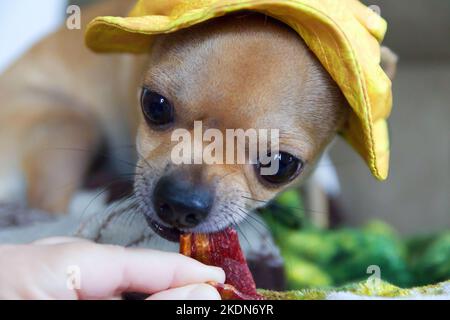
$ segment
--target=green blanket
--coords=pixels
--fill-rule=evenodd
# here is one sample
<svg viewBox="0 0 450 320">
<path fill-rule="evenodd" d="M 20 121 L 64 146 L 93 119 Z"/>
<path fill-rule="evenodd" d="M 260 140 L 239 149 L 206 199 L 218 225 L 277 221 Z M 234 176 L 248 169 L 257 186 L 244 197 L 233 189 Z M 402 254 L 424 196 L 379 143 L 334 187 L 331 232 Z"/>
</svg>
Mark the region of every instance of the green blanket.
<svg viewBox="0 0 450 320">
<path fill-rule="evenodd" d="M 389 283 L 402 288 L 408 288 L 422 286 L 444 282 L 450 279 L 450 230 L 434 234 L 406 239 L 401 238 L 393 228 L 383 222 L 375 221 L 361 228 L 320 229 L 312 226 L 305 215 L 302 203 L 297 191 L 293 190 L 283 194 L 270 206 L 260 211 L 270 229 L 284 259 L 289 289 L 295 290 L 299 289 L 320 288 L 327 290 L 353 283 L 363 282 L 374 275 Z"/>
</svg>

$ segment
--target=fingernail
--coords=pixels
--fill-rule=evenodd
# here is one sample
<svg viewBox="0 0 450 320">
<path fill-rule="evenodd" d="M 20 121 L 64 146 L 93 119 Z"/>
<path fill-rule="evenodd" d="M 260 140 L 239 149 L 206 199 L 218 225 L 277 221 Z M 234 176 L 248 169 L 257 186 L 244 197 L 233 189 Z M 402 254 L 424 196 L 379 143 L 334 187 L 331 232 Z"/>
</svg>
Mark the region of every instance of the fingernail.
<svg viewBox="0 0 450 320">
<path fill-rule="evenodd" d="M 225 273 L 223 269 L 222 268 L 213 266 L 209 266 L 208 268 L 210 269 L 212 274 L 211 275 L 213 278 L 210 280 L 215 281 L 220 283 L 224 283 L 225 281 Z"/>
<path fill-rule="evenodd" d="M 198 284 L 200 285 L 195 285 L 188 294 L 186 298 L 186 299 L 191 300 L 219 300 L 221 299 L 220 295 L 217 290 L 213 287 L 207 284 Z"/>
</svg>

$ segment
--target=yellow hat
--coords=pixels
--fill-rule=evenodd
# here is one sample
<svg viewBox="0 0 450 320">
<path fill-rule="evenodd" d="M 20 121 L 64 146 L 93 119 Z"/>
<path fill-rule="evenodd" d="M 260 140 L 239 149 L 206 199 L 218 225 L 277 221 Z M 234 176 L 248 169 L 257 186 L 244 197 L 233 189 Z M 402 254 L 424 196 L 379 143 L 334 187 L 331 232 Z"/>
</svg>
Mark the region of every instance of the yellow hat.
<svg viewBox="0 0 450 320">
<path fill-rule="evenodd" d="M 127 17 L 98 17 L 89 24 L 86 33 L 86 44 L 93 50 L 99 52 L 116 52 L 143 53 L 149 51 L 153 39 L 152 35 L 174 32 L 223 15 L 241 10 L 248 10 L 268 15 L 285 23 L 295 30 L 304 40 L 339 86 L 352 109 L 350 120 L 342 133 L 346 140 L 360 153 L 376 178 L 383 180 L 387 178 L 389 166 L 389 140 L 387 122 L 392 106 L 391 82 L 380 66 L 380 45 L 387 28 L 387 23 L 380 16 L 357 0 L 139 0 Z"/>
</svg>

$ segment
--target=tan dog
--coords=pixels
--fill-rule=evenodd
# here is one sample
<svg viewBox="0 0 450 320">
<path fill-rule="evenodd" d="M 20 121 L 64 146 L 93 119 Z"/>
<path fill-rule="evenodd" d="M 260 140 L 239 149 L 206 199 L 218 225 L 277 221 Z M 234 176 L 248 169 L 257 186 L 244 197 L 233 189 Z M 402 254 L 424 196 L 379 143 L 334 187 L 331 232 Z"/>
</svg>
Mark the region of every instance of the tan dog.
<svg viewBox="0 0 450 320">
<path fill-rule="evenodd" d="M 83 46 L 83 32 L 62 29 L 37 45 L 3 75 L 0 81 L 0 177 L 6 184 L 21 179 L 26 182 L 26 195 L 29 205 L 53 212 L 64 212 L 74 192 L 79 188 L 97 150 L 106 142 L 112 150 L 124 150 L 137 132 L 137 151 L 140 156 L 136 169 L 135 196 L 152 227 L 165 237 L 177 239 L 179 230 L 214 231 L 242 220 L 248 211 L 263 205 L 281 191 L 302 181 L 311 171 L 325 148 L 344 124 L 349 108 L 338 87 L 296 33 L 283 24 L 256 14 L 226 16 L 172 35 L 158 36 L 150 56 L 94 55 Z M 269 179 L 260 175 L 253 165 L 173 165 L 171 161 L 172 142 L 171 135 L 174 128 L 192 129 L 195 120 L 202 120 L 205 127 L 223 130 L 230 128 L 275 128 L 280 130 L 280 171 Z M 124 15 L 134 1 L 111 0 L 82 12 L 84 23 L 99 15 Z M 62 148 L 89 150 L 93 152 L 70 152 Z M 5 193 L 6 200 L 11 200 L 10 194 Z M 19 187 L 10 192 L 17 194 Z"/>
</svg>

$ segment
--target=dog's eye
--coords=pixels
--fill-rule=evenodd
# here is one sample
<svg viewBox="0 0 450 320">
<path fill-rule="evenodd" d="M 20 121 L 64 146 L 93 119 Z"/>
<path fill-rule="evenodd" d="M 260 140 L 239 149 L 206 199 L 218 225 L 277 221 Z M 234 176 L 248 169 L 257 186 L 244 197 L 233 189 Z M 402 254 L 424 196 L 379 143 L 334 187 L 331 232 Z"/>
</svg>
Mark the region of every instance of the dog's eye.
<svg viewBox="0 0 450 320">
<path fill-rule="evenodd" d="M 141 103 L 142 111 L 144 115 L 146 120 L 151 124 L 157 126 L 161 126 L 169 124 L 173 122 L 174 118 L 174 109 L 171 103 L 164 97 L 158 93 L 154 92 L 147 88 L 143 88 L 141 98 Z"/>
<path fill-rule="evenodd" d="M 259 162 L 257 166 L 258 173 L 261 178 L 272 185 L 278 185 L 285 184 L 291 181 L 297 177 L 301 172 L 304 165 L 303 161 L 292 155 L 288 153 L 284 152 L 280 152 L 277 154 L 271 155 L 272 159 L 268 164 L 262 164 Z M 275 174 L 265 175 L 261 174 L 261 168 L 270 168 L 275 160 L 278 161 L 278 169 Z"/>
</svg>

